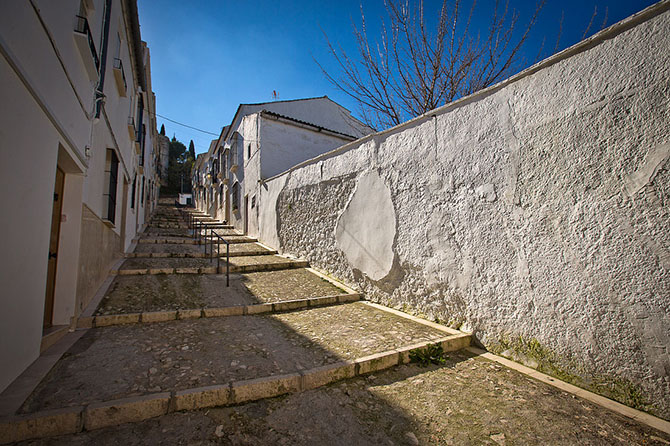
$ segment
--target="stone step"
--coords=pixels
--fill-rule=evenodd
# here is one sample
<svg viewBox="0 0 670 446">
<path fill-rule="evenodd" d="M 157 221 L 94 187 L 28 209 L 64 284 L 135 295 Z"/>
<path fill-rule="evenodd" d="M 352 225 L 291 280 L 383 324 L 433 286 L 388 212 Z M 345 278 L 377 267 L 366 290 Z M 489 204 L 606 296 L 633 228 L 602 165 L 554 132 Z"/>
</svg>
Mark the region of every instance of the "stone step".
<svg viewBox="0 0 670 446">
<path fill-rule="evenodd" d="M 179 320 L 185 320 L 205 318 L 264 314 L 269 313 L 278 313 L 301 310 L 311 308 L 349 303 L 359 301 L 362 296 L 358 293 L 342 294 L 301 299 L 286 300 L 270 303 L 265 303 L 219 307 L 211 307 L 135 313 L 128 313 L 106 314 L 80 318 L 77 322 L 77 328 L 83 329 L 122 325 L 163 322 Z"/>
<path fill-rule="evenodd" d="M 135 276 L 118 276 L 114 278 L 111 285 L 94 314 L 99 316 L 113 314 L 155 312 L 182 310 L 198 310 L 205 308 L 216 308 L 279 303 L 287 301 L 308 301 L 326 296 L 358 295 L 355 291 L 310 269 L 299 268 L 283 270 L 242 274 L 231 274 L 229 286 L 226 286 L 226 276 L 211 274 L 186 274 Z M 308 302 L 305 306 L 312 305 Z"/>
<path fill-rule="evenodd" d="M 166 229 L 189 229 L 188 224 L 184 223 L 180 223 L 174 222 L 175 223 L 161 222 L 150 222 L 147 228 Z"/>
<path fill-rule="evenodd" d="M 219 261 L 218 270 L 216 264 L 216 260 L 193 258 L 134 258 L 126 260 L 121 267 L 110 272 L 113 275 L 195 274 L 221 274 L 226 272 L 226 260 L 223 256 Z M 270 271 L 294 268 L 303 268 L 309 265 L 307 261 L 291 259 L 277 255 L 266 254 L 268 255 L 255 255 L 230 257 L 229 273 L 244 273 L 262 271 Z"/>
<path fill-rule="evenodd" d="M 150 244 L 205 244 L 204 237 L 200 240 L 189 237 L 166 237 L 142 236 L 137 243 Z M 246 243 L 253 243 L 259 241 L 255 238 L 246 236 L 233 235 L 235 236 L 222 235 L 222 237 L 231 244 Z"/>
<path fill-rule="evenodd" d="M 208 246 L 208 254 L 204 252 L 204 246 L 200 245 L 183 245 L 147 244 L 142 244 L 137 246 L 135 252 L 125 254 L 126 258 L 200 258 L 211 257 Z M 231 244 L 229 250 L 229 256 L 234 257 L 256 255 L 266 255 L 277 254 L 277 251 L 268 249 L 257 243 L 239 243 L 237 244 Z M 221 248 L 221 256 L 225 257 L 227 252 L 224 244 Z M 216 254 L 217 248 L 215 244 L 213 249 Z M 173 249 L 165 249 L 169 247 Z"/>
<path fill-rule="evenodd" d="M 198 222 L 194 225 L 196 229 L 197 229 L 199 225 L 202 225 L 202 227 L 217 229 L 235 229 L 234 226 L 221 223 L 217 222 L 204 222 L 200 221 L 202 222 Z"/>
<path fill-rule="evenodd" d="M 142 235 L 145 237 L 192 237 L 192 232 L 187 228 L 165 228 L 147 227 Z"/>
<path fill-rule="evenodd" d="M 446 352 L 462 349 L 470 344 L 470 335 L 392 312 L 364 303 L 359 302 L 280 314 L 235 316 L 96 328 L 90 329 L 61 359 L 25 402 L 15 417 L 0 419 L 0 431 L 11 441 L 71 433 L 144 420 L 171 412 L 237 404 L 320 387 L 339 380 L 376 372 L 409 362 L 411 351 L 423 349 L 432 344 L 439 344 Z"/>
<path fill-rule="evenodd" d="M 178 228 L 167 228 L 147 227 L 142 235 L 149 236 L 153 235 L 160 236 L 192 237 L 194 232 L 195 231 L 186 227 Z M 216 234 L 223 236 L 244 236 L 244 234 L 239 230 L 227 228 L 214 228 Z M 206 232 L 209 237 L 209 227 L 207 231 L 203 229 L 201 233 L 202 237 L 204 237 Z M 198 230 L 196 229 L 196 235 Z"/>
</svg>

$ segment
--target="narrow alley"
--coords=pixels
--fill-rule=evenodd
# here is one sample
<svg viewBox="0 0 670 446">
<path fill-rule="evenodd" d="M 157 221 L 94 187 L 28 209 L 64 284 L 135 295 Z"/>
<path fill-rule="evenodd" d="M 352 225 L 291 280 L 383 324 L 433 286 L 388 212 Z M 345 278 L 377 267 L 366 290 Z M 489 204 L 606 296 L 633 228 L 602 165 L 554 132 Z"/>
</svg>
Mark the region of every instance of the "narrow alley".
<svg viewBox="0 0 670 446">
<path fill-rule="evenodd" d="M 404 444 L 527 443 L 543 437 L 551 444 L 573 444 L 577 437 L 590 444 L 666 444 L 670 437 L 663 434 L 481 357 L 477 349 L 470 348 L 470 335 L 362 300 L 358 293 L 312 269 L 303 261 L 284 257 L 227 226 L 194 211 L 174 208 L 169 199 L 163 199 L 133 251 L 112 273 L 106 292 L 91 304 L 72 336 L 61 341 L 67 350 L 37 386 L 14 390 L 30 394 L 18 408 L 13 423 L 5 423 L 2 441 L 65 435 L 33 441 L 26 444 L 376 444 Z M 434 352 L 441 347 L 424 365 L 410 363 L 410 352 Z M 223 240 L 229 243 L 229 264 Z"/>
</svg>

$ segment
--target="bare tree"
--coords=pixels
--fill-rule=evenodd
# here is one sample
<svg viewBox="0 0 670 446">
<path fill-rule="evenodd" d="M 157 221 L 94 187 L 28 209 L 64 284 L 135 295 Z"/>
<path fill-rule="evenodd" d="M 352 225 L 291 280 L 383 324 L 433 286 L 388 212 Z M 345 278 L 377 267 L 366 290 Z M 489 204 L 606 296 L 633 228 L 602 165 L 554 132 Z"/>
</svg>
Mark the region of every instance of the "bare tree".
<svg viewBox="0 0 670 446">
<path fill-rule="evenodd" d="M 544 0 L 537 5 L 531 18 L 521 32 L 516 33 L 519 17 L 517 12 L 509 9 L 509 1 L 501 6 L 498 0 L 490 12 L 490 22 L 485 35 L 471 33 L 471 24 L 476 4 L 475 0 L 464 11 L 461 0 L 443 0 L 435 28 L 429 30 L 424 17 L 424 1 L 400 3 L 396 0 L 384 0 L 389 21 L 382 23 L 380 39 L 373 43 L 368 38 L 365 15 L 361 6 L 361 26 L 352 25 L 358 48 L 356 59 L 352 58 L 340 47 L 335 47 L 324 33 L 330 52 L 337 62 L 341 72 L 335 76 L 319 65 L 327 79 L 336 87 L 357 101 L 366 124 L 378 129 L 387 128 L 498 82 L 512 73 L 519 61 L 520 51 L 544 4 Z"/>
</svg>

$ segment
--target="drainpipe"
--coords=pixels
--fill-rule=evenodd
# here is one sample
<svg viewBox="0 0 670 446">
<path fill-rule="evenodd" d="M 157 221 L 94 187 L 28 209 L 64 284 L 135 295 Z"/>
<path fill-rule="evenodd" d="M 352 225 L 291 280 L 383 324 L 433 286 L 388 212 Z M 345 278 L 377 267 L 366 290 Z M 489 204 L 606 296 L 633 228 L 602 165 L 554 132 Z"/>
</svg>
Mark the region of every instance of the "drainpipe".
<svg viewBox="0 0 670 446">
<path fill-rule="evenodd" d="M 105 97 L 103 92 L 106 70 L 107 53 L 109 37 L 110 18 L 111 12 L 112 0 L 106 0 L 105 2 L 103 18 L 103 29 L 101 45 L 101 61 L 99 75 L 99 81 L 95 91 L 95 113 L 94 117 L 96 120 L 100 118 L 101 108 Z"/>
</svg>

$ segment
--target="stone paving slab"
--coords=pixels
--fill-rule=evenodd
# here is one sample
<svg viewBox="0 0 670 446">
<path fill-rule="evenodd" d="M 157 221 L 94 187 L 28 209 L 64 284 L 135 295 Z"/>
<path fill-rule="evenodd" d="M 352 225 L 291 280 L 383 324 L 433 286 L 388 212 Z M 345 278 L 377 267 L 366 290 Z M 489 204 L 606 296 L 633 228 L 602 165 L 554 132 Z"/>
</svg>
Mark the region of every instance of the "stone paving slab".
<svg viewBox="0 0 670 446">
<path fill-rule="evenodd" d="M 209 259 L 199 258 L 128 258 L 121 266 L 120 270 L 144 269 L 165 268 L 194 268 L 216 266 L 216 262 L 212 263 Z"/>
<path fill-rule="evenodd" d="M 291 259 L 277 255 L 263 255 L 261 256 L 251 256 L 231 257 L 230 262 L 232 266 L 240 267 L 249 266 L 263 265 L 282 264 L 288 262 L 298 264 L 305 264 L 302 266 L 307 266 L 307 262 Z"/>
<path fill-rule="evenodd" d="M 176 254 L 180 253 L 187 254 L 204 254 L 204 247 L 199 245 L 187 244 L 160 244 L 138 243 L 134 253 L 144 254 L 145 253 L 172 253 Z"/>
<path fill-rule="evenodd" d="M 229 252 L 231 257 L 254 255 L 275 254 L 278 252 L 275 250 L 269 250 L 263 246 L 257 243 L 251 242 L 253 243 L 247 243 L 231 244 L 229 247 Z M 220 254 L 222 258 L 226 256 L 226 249 L 225 245 L 221 244 L 220 247 Z M 216 244 L 213 248 L 215 253 L 217 252 Z"/>
<path fill-rule="evenodd" d="M 139 313 L 149 311 L 167 311 L 181 309 L 213 308 L 311 298 L 341 294 L 343 291 L 320 277 L 304 269 L 287 270 L 231 275 L 229 288 L 225 286 L 225 275 L 161 275 L 139 276 L 116 276 L 95 314 Z"/>
<path fill-rule="evenodd" d="M 196 244 L 198 241 L 192 238 L 182 237 L 162 237 L 141 235 L 138 239 L 138 244 Z"/>
<path fill-rule="evenodd" d="M 358 377 L 300 393 L 234 406 L 173 413 L 145 421 L 48 439 L 19 443 L 20 445 L 61 446 L 94 444 L 99 445 L 183 444 L 196 445 L 334 445 L 479 445 L 637 445 L 664 446 L 670 442 L 670 436 L 489 361 L 463 352 L 450 353 L 446 365 L 423 368 L 416 365 L 400 366 L 365 377 Z"/>
<path fill-rule="evenodd" d="M 350 360 L 416 343 L 444 339 L 443 332 L 368 306 L 353 303 L 348 304 L 266 316 L 245 316 L 176 321 L 91 329 L 68 351 L 22 406 L 21 412 L 26 413 L 105 401 L 152 393 L 180 390 L 296 372 L 344 360 Z"/>
<path fill-rule="evenodd" d="M 155 258 L 129 258 L 125 260 L 119 269 L 117 274 L 162 274 L 185 273 L 216 273 L 217 261 L 207 258 L 177 257 L 163 257 Z M 309 266 L 307 262 L 284 257 L 268 253 L 263 255 L 230 256 L 231 272 L 250 272 L 254 271 L 304 267 Z M 219 261 L 219 266 L 223 272 L 226 266 L 226 259 L 222 257 Z"/>
</svg>

